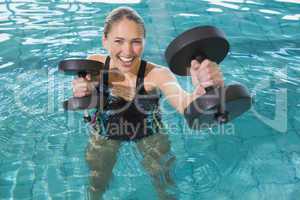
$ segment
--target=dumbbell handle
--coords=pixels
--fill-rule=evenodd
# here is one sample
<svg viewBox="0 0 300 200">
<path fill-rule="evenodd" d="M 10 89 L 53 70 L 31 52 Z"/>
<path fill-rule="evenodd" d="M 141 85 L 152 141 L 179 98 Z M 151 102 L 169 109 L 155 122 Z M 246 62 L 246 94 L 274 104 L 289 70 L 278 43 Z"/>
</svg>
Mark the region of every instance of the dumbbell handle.
<svg viewBox="0 0 300 200">
<path fill-rule="evenodd" d="M 78 77 L 80 77 L 85 78 L 87 74 L 88 73 L 84 71 L 80 71 L 79 73 L 78 71 Z"/>
</svg>

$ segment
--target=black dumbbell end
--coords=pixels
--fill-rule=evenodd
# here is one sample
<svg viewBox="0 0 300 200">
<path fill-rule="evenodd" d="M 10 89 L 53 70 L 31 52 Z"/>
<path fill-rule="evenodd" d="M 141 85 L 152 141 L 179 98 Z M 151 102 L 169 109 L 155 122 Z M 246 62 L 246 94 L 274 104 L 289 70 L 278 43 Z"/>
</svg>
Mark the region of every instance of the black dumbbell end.
<svg viewBox="0 0 300 200">
<path fill-rule="evenodd" d="M 189 75 L 189 69 L 192 59 L 196 59 L 200 62 L 206 58 L 219 64 L 226 56 L 229 50 L 229 43 L 226 38 L 224 33 L 220 30 L 215 27 L 211 26 L 201 26 L 190 29 L 186 31 L 181 34 L 170 43 L 165 52 L 165 57 L 168 64 L 172 72 L 178 75 L 184 76 Z"/>
<path fill-rule="evenodd" d="M 226 111 L 228 111 L 228 116 L 229 120 L 232 120 L 238 117 L 249 110 L 251 108 L 253 99 L 252 98 L 247 88 L 242 85 L 238 84 L 234 84 L 226 87 L 225 108 Z"/>
<path fill-rule="evenodd" d="M 68 75 L 77 75 L 82 77 L 86 75 L 86 74 L 97 75 L 100 73 L 100 69 L 101 71 L 104 67 L 104 64 L 101 62 L 96 61 L 92 60 L 84 59 L 72 59 L 68 60 L 64 60 L 59 62 L 59 71 L 61 71 Z"/>
<path fill-rule="evenodd" d="M 226 95 L 224 96 L 205 95 L 198 98 L 194 101 L 186 108 L 184 112 L 184 116 L 187 122 L 188 126 L 192 129 L 198 130 L 203 128 L 208 127 L 213 124 L 218 123 L 224 124 L 238 117 L 250 109 L 253 100 L 252 99 L 247 88 L 241 85 L 236 84 L 234 85 L 230 85 L 223 88 L 219 95 Z"/>
</svg>

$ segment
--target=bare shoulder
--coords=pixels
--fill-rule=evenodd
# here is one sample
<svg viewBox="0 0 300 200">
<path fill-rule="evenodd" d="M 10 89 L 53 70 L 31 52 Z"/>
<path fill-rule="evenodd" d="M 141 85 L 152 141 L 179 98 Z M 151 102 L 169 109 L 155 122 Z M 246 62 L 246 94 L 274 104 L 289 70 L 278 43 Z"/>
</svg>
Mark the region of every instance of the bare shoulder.
<svg viewBox="0 0 300 200">
<path fill-rule="evenodd" d="M 170 72 L 169 68 L 168 68 L 164 66 L 159 65 L 152 63 L 149 62 L 147 65 L 146 72 L 147 77 L 148 75 L 151 76 L 155 76 L 160 74 L 162 75 Z"/>
<path fill-rule="evenodd" d="M 87 58 L 87 59 L 97 61 L 104 63 L 106 58 L 106 56 L 101 54 L 92 54 L 94 55 L 89 55 Z"/>
<path fill-rule="evenodd" d="M 169 68 L 152 63 L 148 63 L 147 66 L 145 76 L 145 82 L 151 83 L 151 85 L 155 85 L 157 87 L 162 84 L 171 79 L 169 78 L 173 75 Z"/>
<path fill-rule="evenodd" d="M 168 67 L 158 65 L 151 63 L 149 63 L 147 67 L 146 73 L 146 77 L 148 76 L 150 80 L 155 81 L 162 81 L 166 79 L 168 79 L 168 77 L 172 76 L 172 73 Z"/>
</svg>

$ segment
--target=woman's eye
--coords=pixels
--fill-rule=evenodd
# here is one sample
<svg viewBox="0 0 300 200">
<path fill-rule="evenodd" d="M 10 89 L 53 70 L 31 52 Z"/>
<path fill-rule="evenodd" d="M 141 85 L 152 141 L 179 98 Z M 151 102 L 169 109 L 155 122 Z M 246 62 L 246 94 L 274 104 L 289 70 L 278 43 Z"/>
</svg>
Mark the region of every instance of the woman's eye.
<svg viewBox="0 0 300 200">
<path fill-rule="evenodd" d="M 134 44 L 141 44 L 143 42 L 139 41 L 133 41 Z"/>
<path fill-rule="evenodd" d="M 115 43 L 118 44 L 122 44 L 122 41 L 120 40 L 115 40 Z"/>
</svg>

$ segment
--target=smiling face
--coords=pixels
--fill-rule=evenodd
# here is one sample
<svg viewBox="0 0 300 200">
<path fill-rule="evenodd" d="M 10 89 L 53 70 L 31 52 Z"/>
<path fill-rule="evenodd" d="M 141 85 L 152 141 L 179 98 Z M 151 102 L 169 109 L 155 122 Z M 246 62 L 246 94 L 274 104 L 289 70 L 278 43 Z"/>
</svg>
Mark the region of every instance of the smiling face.
<svg viewBox="0 0 300 200">
<path fill-rule="evenodd" d="M 144 48 L 144 30 L 142 26 L 132 20 L 124 18 L 119 21 L 112 24 L 111 30 L 109 31 L 107 35 L 102 38 L 104 46 L 110 54 L 112 61 L 113 66 L 118 68 L 121 71 L 125 73 L 130 72 L 135 72 L 139 64 Z"/>
</svg>

